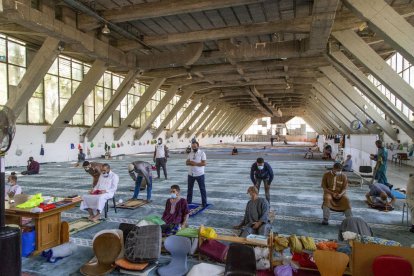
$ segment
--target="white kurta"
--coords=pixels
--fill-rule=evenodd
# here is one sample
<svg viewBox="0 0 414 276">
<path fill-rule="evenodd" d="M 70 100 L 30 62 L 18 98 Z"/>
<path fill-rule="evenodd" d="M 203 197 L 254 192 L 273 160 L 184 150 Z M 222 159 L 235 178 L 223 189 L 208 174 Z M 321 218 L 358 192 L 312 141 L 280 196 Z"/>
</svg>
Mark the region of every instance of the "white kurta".
<svg viewBox="0 0 414 276">
<path fill-rule="evenodd" d="M 94 187 L 93 191 L 100 190 L 106 190 L 107 192 L 103 194 L 96 195 L 88 194 L 82 196 L 82 202 L 80 208 L 81 210 L 90 209 L 94 211 L 98 210 L 101 213 L 104 208 L 107 200 L 113 198 L 114 195 L 117 189 L 118 184 L 119 180 L 119 176 L 111 171 L 107 177 L 105 177 L 101 174 L 98 181 L 97 185 Z"/>
</svg>

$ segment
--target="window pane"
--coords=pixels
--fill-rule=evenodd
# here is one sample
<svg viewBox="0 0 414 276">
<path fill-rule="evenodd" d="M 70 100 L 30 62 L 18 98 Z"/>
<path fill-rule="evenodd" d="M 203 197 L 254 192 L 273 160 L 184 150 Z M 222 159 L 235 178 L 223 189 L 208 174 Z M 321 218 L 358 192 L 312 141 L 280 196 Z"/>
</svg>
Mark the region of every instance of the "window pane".
<svg viewBox="0 0 414 276">
<path fill-rule="evenodd" d="M 26 52 L 25 47 L 16 43 L 8 41 L 8 61 L 9 63 L 21 66 L 26 66 Z"/>
<path fill-rule="evenodd" d="M 5 63 L 0 63 L 0 105 L 2 105 L 6 104 L 8 98 L 7 91 L 7 68 Z"/>
<path fill-rule="evenodd" d="M 71 61 L 65 58 L 60 57 L 59 60 L 59 76 L 67 78 L 71 78 Z"/>
<path fill-rule="evenodd" d="M 56 59 L 55 60 L 49 69 L 48 73 L 50 74 L 57 75 L 58 73 L 58 60 L 60 59 L 59 57 Z"/>
<path fill-rule="evenodd" d="M 55 120 L 58 115 L 59 105 L 58 98 L 58 77 L 54 76 L 47 74 L 44 79 L 45 91 L 45 119 L 47 123 L 51 124 Z"/>
<path fill-rule="evenodd" d="M 15 85 L 17 86 L 24 75 L 24 74 L 26 70 L 25 68 L 11 65 L 9 65 L 9 85 Z"/>
<path fill-rule="evenodd" d="M 72 62 L 72 78 L 75 80 L 81 81 L 83 78 L 83 73 L 82 64 L 74 62 Z"/>
<path fill-rule="evenodd" d="M 6 52 L 6 40 L 4 39 L 0 39 L 0 62 L 5 62 L 7 61 Z"/>
</svg>

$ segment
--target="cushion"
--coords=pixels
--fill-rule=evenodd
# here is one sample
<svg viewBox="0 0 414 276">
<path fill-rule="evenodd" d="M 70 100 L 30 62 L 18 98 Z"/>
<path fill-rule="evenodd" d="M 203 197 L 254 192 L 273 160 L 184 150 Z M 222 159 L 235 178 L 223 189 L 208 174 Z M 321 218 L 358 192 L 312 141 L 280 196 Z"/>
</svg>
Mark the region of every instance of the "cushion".
<svg viewBox="0 0 414 276">
<path fill-rule="evenodd" d="M 141 227 L 136 226 L 129 232 L 126 240 L 125 249 L 125 257 L 128 261 L 136 263 L 148 262 L 157 260 L 160 256 L 161 252 L 161 242 L 162 238 L 161 233 L 161 227 L 158 225 L 149 225 Z"/>
<path fill-rule="evenodd" d="M 398 242 L 390 240 L 380 238 L 376 237 L 365 236 L 361 236 L 361 242 L 365 244 L 369 243 L 376 244 L 384 245 L 389 246 L 400 246 L 402 245 Z"/>
<path fill-rule="evenodd" d="M 121 258 L 116 261 L 115 264 L 119 266 L 120 268 L 129 270 L 138 271 L 144 270 L 148 265 L 150 263 L 134 263 L 130 262 L 126 259 L 125 258 Z"/>
</svg>

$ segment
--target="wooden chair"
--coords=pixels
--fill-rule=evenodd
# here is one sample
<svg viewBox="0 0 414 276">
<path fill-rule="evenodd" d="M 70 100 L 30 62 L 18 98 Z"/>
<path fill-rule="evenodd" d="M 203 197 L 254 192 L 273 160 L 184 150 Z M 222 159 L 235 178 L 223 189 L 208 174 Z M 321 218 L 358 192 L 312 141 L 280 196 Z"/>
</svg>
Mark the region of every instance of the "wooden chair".
<svg viewBox="0 0 414 276">
<path fill-rule="evenodd" d="M 408 154 L 406 153 L 398 153 L 397 156 L 398 162 L 401 167 L 403 161 L 405 161 L 405 162 L 407 166 L 407 161 L 411 160 L 408 158 Z"/>
<path fill-rule="evenodd" d="M 316 264 L 321 276 L 342 276 L 345 271 L 349 261 L 348 255 L 339 252 L 323 250 L 316 250 L 313 255 Z"/>
</svg>

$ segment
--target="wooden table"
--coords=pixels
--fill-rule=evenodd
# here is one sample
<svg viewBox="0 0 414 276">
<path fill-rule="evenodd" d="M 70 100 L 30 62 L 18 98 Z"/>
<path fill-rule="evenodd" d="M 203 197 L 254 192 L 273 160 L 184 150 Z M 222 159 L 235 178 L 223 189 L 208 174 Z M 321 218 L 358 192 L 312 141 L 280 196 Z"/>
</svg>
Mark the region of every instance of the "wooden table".
<svg viewBox="0 0 414 276">
<path fill-rule="evenodd" d="M 16 224 L 22 227 L 22 217 L 31 218 L 34 222 L 36 234 L 36 241 L 34 255 L 40 254 L 44 250 L 57 246 L 61 244 L 61 213 L 74 207 L 80 202 L 66 202 L 68 203 L 50 210 L 39 213 L 30 213 L 31 208 L 24 209 L 18 208 L 16 206 L 28 200 L 29 195 L 15 195 L 15 204 L 9 204 L 8 200 L 5 203 L 6 224 Z"/>
</svg>

